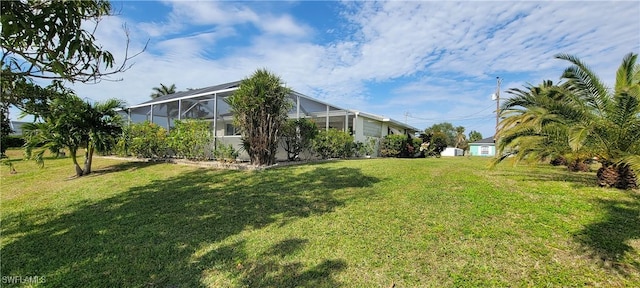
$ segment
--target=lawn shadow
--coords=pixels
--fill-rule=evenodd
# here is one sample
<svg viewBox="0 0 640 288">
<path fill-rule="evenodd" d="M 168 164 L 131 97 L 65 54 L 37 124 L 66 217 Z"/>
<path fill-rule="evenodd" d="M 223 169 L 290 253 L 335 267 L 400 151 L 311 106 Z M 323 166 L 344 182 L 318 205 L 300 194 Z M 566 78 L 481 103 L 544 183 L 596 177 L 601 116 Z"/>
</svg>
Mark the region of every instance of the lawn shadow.
<svg viewBox="0 0 640 288">
<path fill-rule="evenodd" d="M 231 274 L 240 282 L 242 287 L 338 287 L 342 285 L 334 279 L 333 274 L 347 268 L 347 263 L 342 259 L 325 259 L 310 268 L 305 269 L 304 264 L 298 261 L 283 262 L 282 258 L 304 248 L 308 240 L 298 238 L 284 239 L 271 247 L 257 259 L 252 259 L 246 255 L 245 241 L 241 241 L 220 247 L 203 258 L 217 268 L 218 272 L 223 272 Z"/>
<path fill-rule="evenodd" d="M 596 204 L 606 210 L 606 215 L 604 219 L 598 222 L 587 225 L 583 230 L 575 234 L 574 237 L 589 250 L 593 257 L 604 267 L 611 268 L 624 275 L 628 275 L 634 270 L 636 275 L 640 272 L 640 251 L 638 251 L 628 244 L 628 241 L 640 239 L 640 194 L 632 191 L 627 191 L 631 199 L 625 200 L 596 199 Z M 631 257 L 625 259 L 625 255 L 632 255 Z"/>
<path fill-rule="evenodd" d="M 128 172 L 132 172 L 138 169 L 141 169 L 160 164 L 167 164 L 166 162 L 160 161 L 128 161 L 126 162 L 122 162 L 97 169 L 93 169 L 89 175 L 84 176 L 84 177 L 88 176 L 92 177 L 114 173 L 126 171 Z"/>
<path fill-rule="evenodd" d="M 571 172 L 565 169 L 558 167 L 553 167 L 556 169 L 542 169 L 534 166 L 524 171 L 525 166 L 515 171 L 500 171 L 496 175 L 511 178 L 515 178 L 519 180 L 529 181 L 556 182 L 570 182 L 574 188 L 597 187 L 597 182 L 595 173 L 589 172 Z"/>
<path fill-rule="evenodd" d="M 313 283 L 334 287 L 340 286 L 329 276 L 347 266 L 341 259 L 327 259 L 308 270 L 299 262 L 280 264 L 275 259 L 301 250 L 308 241 L 303 239 L 289 239 L 273 246 L 260 260 L 250 259 L 244 254 L 225 256 L 225 253 L 241 253 L 240 246 L 230 252 L 212 252 L 193 262 L 193 257 L 202 247 L 218 243 L 247 229 L 259 229 L 265 226 L 328 213 L 343 205 L 345 200 L 334 195 L 335 189 L 367 187 L 380 180 L 362 174 L 359 169 L 326 167 L 320 165 L 298 175 L 287 169 L 246 172 L 199 169 L 166 179 L 153 181 L 149 184 L 135 187 L 114 197 L 97 202 L 80 204 L 68 213 L 44 218 L 39 214 L 48 212 L 43 210 L 25 214 L 3 215 L 2 234 L 3 238 L 1 269 L 4 275 L 39 275 L 47 277 L 44 286 L 57 287 L 203 287 L 203 272 L 212 269 L 231 271 L 224 259 L 240 259 L 258 268 L 233 274 L 245 285 L 260 280 L 261 286 L 317 286 Z M 114 169 L 125 171 L 139 167 L 140 163 L 126 163 Z"/>
</svg>

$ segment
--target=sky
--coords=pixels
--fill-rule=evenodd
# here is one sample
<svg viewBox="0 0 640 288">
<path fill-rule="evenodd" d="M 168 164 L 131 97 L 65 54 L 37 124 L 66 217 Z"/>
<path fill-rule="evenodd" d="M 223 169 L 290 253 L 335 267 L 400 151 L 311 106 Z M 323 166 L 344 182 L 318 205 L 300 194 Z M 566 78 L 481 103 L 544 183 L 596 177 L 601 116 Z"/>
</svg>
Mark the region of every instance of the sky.
<svg viewBox="0 0 640 288">
<path fill-rule="evenodd" d="M 640 53 L 640 1 L 490 1 L 447 2 L 443 1 L 394 1 L 384 2 L 362 1 L 111 1 L 115 15 L 103 18 L 95 32 L 98 43 L 113 53 L 117 61 L 124 60 L 126 43 L 125 28 L 129 35 L 129 55 L 145 50 L 128 62 L 132 67 L 114 77 L 121 81 L 105 81 L 95 84 L 74 84 L 70 86 L 79 96 L 98 101 L 116 97 L 134 105 L 149 100 L 154 86 L 175 84 L 178 91 L 215 85 L 247 78 L 258 69 L 265 68 L 277 75 L 293 90 L 338 106 L 389 117 L 421 129 L 443 122 L 481 132 L 484 137 L 491 137 L 495 130 L 495 103 L 490 96 L 497 91 L 497 77 L 501 78 L 500 97 L 505 99 L 509 88 L 521 88 L 528 83 L 536 85 L 547 79 L 557 82 L 569 62 L 553 58 L 560 53 L 575 55 L 589 65 L 609 86 L 613 86 L 616 70 L 626 53 Z"/>
</svg>

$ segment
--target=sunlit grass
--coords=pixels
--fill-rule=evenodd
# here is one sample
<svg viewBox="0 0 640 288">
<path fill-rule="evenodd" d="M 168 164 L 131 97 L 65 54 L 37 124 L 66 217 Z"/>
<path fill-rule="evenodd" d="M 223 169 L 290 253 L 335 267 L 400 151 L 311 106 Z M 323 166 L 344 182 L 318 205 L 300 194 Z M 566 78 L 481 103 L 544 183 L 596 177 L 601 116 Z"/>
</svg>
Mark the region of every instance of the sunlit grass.
<svg viewBox="0 0 640 288">
<path fill-rule="evenodd" d="M 224 171 L 161 163 L 134 163 L 98 158 L 95 163 L 96 174 L 71 180 L 74 171 L 70 159 L 46 159 L 44 170 L 29 162 L 12 157 L 18 174 L 9 174 L 5 166 L 0 173 L 2 180 L 2 275 L 46 275 L 43 286 L 94 287 L 297 287 L 387 287 L 394 283 L 399 287 L 437 286 L 640 286 L 640 194 L 594 187 L 594 173 L 569 173 L 559 167 L 501 165 L 492 170 L 487 169 L 488 160 L 481 158 L 401 159 L 372 159 L 329 162 L 286 167 L 255 172 Z"/>
</svg>

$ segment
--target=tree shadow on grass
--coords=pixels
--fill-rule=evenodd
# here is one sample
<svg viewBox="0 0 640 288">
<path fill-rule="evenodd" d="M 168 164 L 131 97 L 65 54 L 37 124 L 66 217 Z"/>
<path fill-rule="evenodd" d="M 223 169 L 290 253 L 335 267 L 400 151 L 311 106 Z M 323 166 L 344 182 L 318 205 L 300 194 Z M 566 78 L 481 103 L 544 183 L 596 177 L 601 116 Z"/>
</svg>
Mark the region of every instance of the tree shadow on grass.
<svg viewBox="0 0 640 288">
<path fill-rule="evenodd" d="M 108 166 L 94 169 L 92 169 L 92 173 L 82 177 L 94 177 L 107 174 L 121 172 L 132 172 L 141 169 L 160 164 L 167 165 L 167 162 L 157 161 L 130 161 L 126 162 L 123 162 Z"/>
<path fill-rule="evenodd" d="M 297 238 L 283 240 L 269 248 L 267 252 L 260 255 L 259 259 L 251 259 L 246 254 L 245 242 L 241 241 L 218 248 L 204 258 L 216 268 L 217 272 L 223 272 L 233 275 L 233 278 L 238 279 L 240 286 L 247 287 L 339 287 L 340 283 L 335 280 L 332 274 L 346 268 L 347 264 L 344 260 L 336 259 L 325 259 L 308 269 L 304 269 L 303 263 L 296 261 L 285 262 L 282 258 L 304 248 L 308 240 Z"/>
<path fill-rule="evenodd" d="M 330 275 L 346 267 L 346 263 L 338 259 L 327 259 L 306 271 L 300 262 L 280 264 L 274 258 L 293 253 L 307 243 L 302 239 L 290 239 L 271 248 L 261 261 L 249 259 L 243 247 L 228 247 L 232 252 L 209 253 L 199 261 L 193 261 L 193 256 L 201 247 L 218 243 L 247 229 L 259 229 L 264 226 L 332 212 L 335 208 L 344 205 L 345 199 L 338 199 L 333 193 L 336 189 L 368 187 L 379 179 L 363 175 L 358 169 L 315 166 L 308 171 L 297 175 L 286 169 L 279 169 L 254 173 L 200 169 L 131 189 L 114 197 L 97 202 L 80 204 L 68 213 L 47 218 L 40 217 L 40 213 L 50 213 L 43 210 L 25 214 L 3 215 L 2 275 L 40 275 L 46 277 L 45 287 L 200 287 L 205 285 L 202 281 L 203 271 L 219 268 L 230 272 L 231 266 L 223 265 L 225 259 L 240 259 L 256 268 L 232 273 L 244 286 L 259 280 L 260 286 L 315 286 L 321 284 L 335 287 L 340 285 L 332 281 Z M 352 197 L 367 197 L 356 189 Z M 242 253 L 225 257 L 225 253 Z"/>
<path fill-rule="evenodd" d="M 546 169 L 542 170 L 533 166 L 531 169 L 514 171 L 500 171 L 497 175 L 525 181 L 540 181 L 547 182 L 551 181 L 560 182 L 570 182 L 574 188 L 593 187 L 597 187 L 596 177 L 594 173 L 578 172 L 571 172 L 567 170 L 556 169 L 550 170 Z"/>
<path fill-rule="evenodd" d="M 640 252 L 629 245 L 628 241 L 640 239 L 640 195 L 635 192 L 627 192 L 630 196 L 631 200 L 619 200 L 597 199 L 597 204 L 606 210 L 605 218 L 601 221 L 587 225 L 584 229 L 575 235 L 575 238 L 587 248 L 602 266 L 613 269 L 625 275 L 629 275 L 633 270 L 637 276 L 640 272 Z"/>
</svg>

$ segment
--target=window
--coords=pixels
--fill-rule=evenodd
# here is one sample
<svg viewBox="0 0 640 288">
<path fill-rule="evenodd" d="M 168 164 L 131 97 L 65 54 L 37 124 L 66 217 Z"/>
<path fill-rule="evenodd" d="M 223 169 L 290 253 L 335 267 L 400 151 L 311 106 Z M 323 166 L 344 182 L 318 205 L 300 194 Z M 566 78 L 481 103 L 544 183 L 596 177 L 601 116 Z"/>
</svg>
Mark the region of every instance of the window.
<svg viewBox="0 0 640 288">
<path fill-rule="evenodd" d="M 225 129 L 225 136 L 238 135 L 240 135 L 240 133 L 239 129 L 235 129 L 237 128 L 231 124 L 226 124 Z"/>
<path fill-rule="evenodd" d="M 376 121 L 370 120 L 366 120 L 364 121 L 363 134 L 364 136 L 377 137 L 381 137 L 382 129 L 382 123 Z"/>
<path fill-rule="evenodd" d="M 483 155 L 488 155 L 489 153 L 489 146 L 481 146 L 481 149 L 480 154 Z"/>
</svg>

